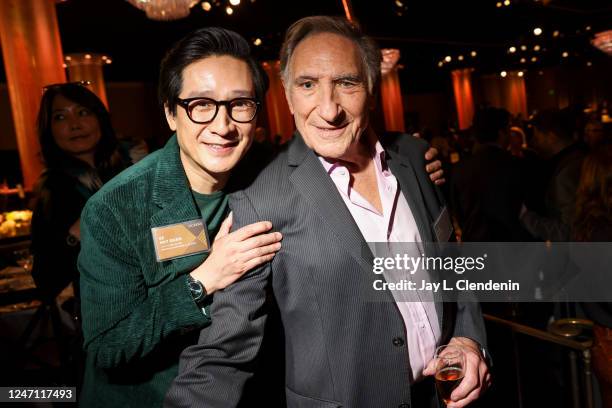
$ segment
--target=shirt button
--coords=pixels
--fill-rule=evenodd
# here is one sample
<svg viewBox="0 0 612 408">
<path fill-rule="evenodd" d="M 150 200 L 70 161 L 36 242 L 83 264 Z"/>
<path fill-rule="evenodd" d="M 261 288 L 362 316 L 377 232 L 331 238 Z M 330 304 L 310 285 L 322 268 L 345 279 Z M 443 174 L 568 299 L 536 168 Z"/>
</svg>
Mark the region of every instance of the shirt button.
<svg viewBox="0 0 612 408">
<path fill-rule="evenodd" d="M 404 345 L 404 340 L 400 337 L 397 337 L 393 338 L 393 345 L 397 347 L 400 347 Z"/>
</svg>

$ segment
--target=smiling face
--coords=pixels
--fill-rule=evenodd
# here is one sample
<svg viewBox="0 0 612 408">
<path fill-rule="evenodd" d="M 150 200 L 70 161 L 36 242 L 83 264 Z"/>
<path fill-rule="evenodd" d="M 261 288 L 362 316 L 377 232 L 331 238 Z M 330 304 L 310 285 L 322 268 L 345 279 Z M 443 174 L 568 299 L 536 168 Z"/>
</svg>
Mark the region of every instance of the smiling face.
<svg viewBox="0 0 612 408">
<path fill-rule="evenodd" d="M 247 123 L 237 123 L 230 118 L 225 106 L 220 106 L 217 114 L 212 122 L 205 124 L 196 124 L 190 120 L 185 109 L 177 105 L 176 114 L 172 114 L 166 108 L 166 118 L 171 129 L 176 131 L 181 153 L 181 160 L 193 189 L 202 193 L 211 192 L 223 186 L 232 170 L 247 151 L 252 142 L 255 128 L 256 118 Z M 182 71 L 182 88 L 178 98 L 182 99 L 204 97 L 220 101 L 243 97 L 255 98 L 255 94 L 252 76 L 247 64 L 243 61 L 229 56 L 210 56 L 190 64 Z M 215 186 L 211 191 L 210 186 Z"/>
<path fill-rule="evenodd" d="M 352 161 L 358 153 L 358 142 L 368 125 L 368 113 L 371 99 L 367 89 L 367 82 L 358 46 L 348 38 L 335 34 L 321 33 L 309 36 L 297 45 L 289 62 L 285 88 L 287 99 L 297 127 L 306 144 L 318 154 L 326 158 Z"/>
<path fill-rule="evenodd" d="M 80 156 L 94 152 L 101 138 L 101 131 L 99 122 L 95 114 L 89 109 L 59 94 L 54 97 L 52 104 L 51 123 L 51 131 L 55 142 L 59 148 L 68 154 L 74 156 Z"/>
</svg>

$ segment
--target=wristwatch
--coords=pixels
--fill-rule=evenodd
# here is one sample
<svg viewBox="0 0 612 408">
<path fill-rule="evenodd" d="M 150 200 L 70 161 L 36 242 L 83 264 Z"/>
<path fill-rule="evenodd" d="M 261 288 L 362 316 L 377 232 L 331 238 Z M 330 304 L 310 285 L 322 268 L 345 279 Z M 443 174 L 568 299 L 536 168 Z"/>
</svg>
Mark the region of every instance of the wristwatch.
<svg viewBox="0 0 612 408">
<path fill-rule="evenodd" d="M 194 278 L 189 274 L 187 276 L 188 284 L 192 297 L 196 304 L 200 307 L 204 307 L 208 296 L 205 288 L 201 282 Z"/>
</svg>

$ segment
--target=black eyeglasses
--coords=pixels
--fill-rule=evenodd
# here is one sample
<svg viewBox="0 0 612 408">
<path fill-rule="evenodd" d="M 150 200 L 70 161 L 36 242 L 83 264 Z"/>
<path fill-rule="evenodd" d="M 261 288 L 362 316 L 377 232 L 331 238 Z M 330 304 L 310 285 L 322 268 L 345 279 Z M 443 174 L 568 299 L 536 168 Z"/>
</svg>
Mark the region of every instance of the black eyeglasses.
<svg viewBox="0 0 612 408">
<path fill-rule="evenodd" d="M 225 106 L 229 116 L 234 121 L 240 123 L 248 123 L 254 119 L 260 106 L 260 102 L 252 98 L 238 98 L 230 100 L 221 101 L 217 101 L 213 99 L 199 97 L 197 98 L 189 98 L 185 99 L 177 98 L 179 106 L 183 107 L 191 121 L 198 124 L 204 124 L 212 122 L 215 118 L 219 110 L 219 106 Z"/>
</svg>

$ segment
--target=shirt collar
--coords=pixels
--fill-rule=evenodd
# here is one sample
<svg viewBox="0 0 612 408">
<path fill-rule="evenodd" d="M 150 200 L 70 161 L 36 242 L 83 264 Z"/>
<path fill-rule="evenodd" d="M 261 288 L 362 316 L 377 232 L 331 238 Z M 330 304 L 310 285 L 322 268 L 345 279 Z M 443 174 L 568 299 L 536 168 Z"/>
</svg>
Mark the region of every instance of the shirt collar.
<svg viewBox="0 0 612 408">
<path fill-rule="evenodd" d="M 388 171 L 387 159 L 386 158 L 386 153 L 381 144 L 377 139 L 375 146 L 375 150 L 374 159 L 378 171 L 383 173 Z M 346 168 L 339 161 L 335 160 L 331 160 L 318 155 L 317 155 L 323 166 L 326 172 L 330 175 L 338 168 Z"/>
</svg>

